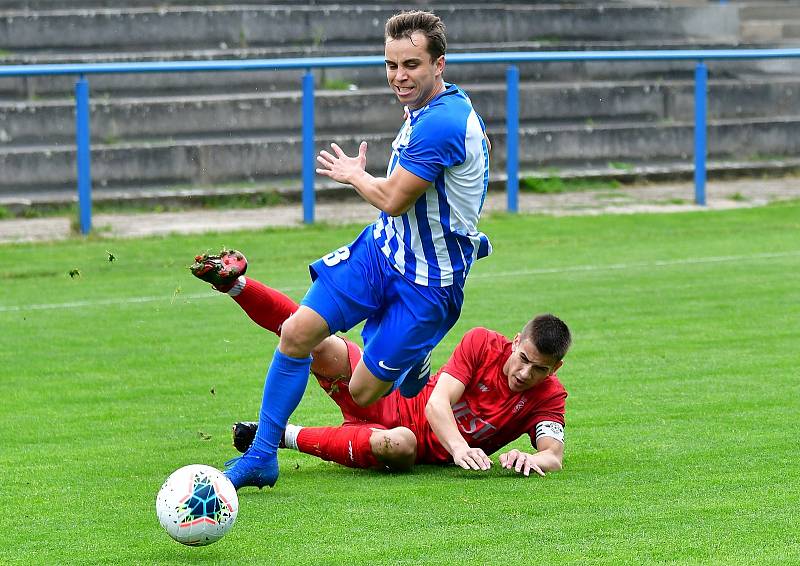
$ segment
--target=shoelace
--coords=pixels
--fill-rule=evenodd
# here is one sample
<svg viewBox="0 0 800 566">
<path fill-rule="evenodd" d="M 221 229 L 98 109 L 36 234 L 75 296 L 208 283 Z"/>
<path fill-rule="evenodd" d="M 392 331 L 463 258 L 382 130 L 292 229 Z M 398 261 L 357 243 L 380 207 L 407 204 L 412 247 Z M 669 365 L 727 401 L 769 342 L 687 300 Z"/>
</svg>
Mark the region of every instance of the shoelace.
<svg viewBox="0 0 800 566">
<path fill-rule="evenodd" d="M 248 450 L 240 456 L 232 458 L 224 463 L 226 470 L 231 468 L 232 467 L 240 460 L 250 452 L 248 448 Z M 257 456 L 253 456 L 254 458 L 259 459 L 259 457 Z"/>
<path fill-rule="evenodd" d="M 235 463 L 241 460 L 242 456 L 238 456 L 231 459 L 225 462 L 224 465 L 226 470 L 229 469 L 235 465 Z"/>
</svg>

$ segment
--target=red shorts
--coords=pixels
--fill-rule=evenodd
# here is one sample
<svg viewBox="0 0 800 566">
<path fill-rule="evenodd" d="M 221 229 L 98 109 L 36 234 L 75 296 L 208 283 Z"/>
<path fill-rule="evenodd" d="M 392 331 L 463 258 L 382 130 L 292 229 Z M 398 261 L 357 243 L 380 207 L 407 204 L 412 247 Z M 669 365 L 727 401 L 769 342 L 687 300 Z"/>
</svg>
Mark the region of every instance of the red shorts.
<svg viewBox="0 0 800 566">
<path fill-rule="evenodd" d="M 394 393 L 379 400 L 367 407 L 357 405 L 350 394 L 347 380 L 339 379 L 333 380 L 314 374 L 319 384 L 337 405 L 342 413 L 345 425 L 356 424 L 369 424 L 380 425 L 386 428 L 394 428 L 401 425 L 398 408 L 397 397 Z M 362 352 L 358 345 L 351 341 L 339 336 L 347 344 L 349 362 L 352 374 L 362 357 Z"/>
<path fill-rule="evenodd" d="M 431 464 L 445 464 L 453 462 L 451 457 L 441 445 L 428 424 L 424 409 L 433 387 L 436 377 L 414 398 L 408 399 L 399 394 L 397 390 L 367 407 L 361 407 L 353 401 L 346 379 L 331 380 L 314 374 L 320 385 L 339 407 L 344 419 L 343 425 L 377 425 L 389 429 L 401 426 L 408 428 L 414 433 L 417 439 L 417 454 L 416 463 Z M 340 336 L 347 345 L 351 374 L 361 359 L 361 351 L 358 345 Z"/>
</svg>

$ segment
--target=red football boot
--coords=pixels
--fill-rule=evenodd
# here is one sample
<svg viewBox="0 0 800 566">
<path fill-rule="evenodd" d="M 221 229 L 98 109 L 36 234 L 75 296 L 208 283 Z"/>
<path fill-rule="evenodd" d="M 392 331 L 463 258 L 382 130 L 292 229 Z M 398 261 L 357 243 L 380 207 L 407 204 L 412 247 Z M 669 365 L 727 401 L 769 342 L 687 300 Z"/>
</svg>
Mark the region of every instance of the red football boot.
<svg viewBox="0 0 800 566">
<path fill-rule="evenodd" d="M 244 275 L 247 268 L 247 261 L 243 253 L 233 250 L 223 250 L 217 255 L 202 254 L 195 257 L 195 263 L 190 266 L 190 270 L 194 276 L 209 283 L 217 290 L 221 292 L 227 292 L 234 286 L 239 276 Z"/>
</svg>

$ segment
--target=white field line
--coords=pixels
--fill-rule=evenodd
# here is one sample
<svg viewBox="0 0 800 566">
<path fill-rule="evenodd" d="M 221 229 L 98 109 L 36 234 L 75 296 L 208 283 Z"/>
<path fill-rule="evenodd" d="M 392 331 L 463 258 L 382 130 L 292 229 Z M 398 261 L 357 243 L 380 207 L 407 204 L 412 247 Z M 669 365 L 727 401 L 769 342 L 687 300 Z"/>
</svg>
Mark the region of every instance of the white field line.
<svg viewBox="0 0 800 566">
<path fill-rule="evenodd" d="M 744 255 L 716 256 L 632 263 L 623 263 L 603 265 L 580 265 L 550 268 L 527 269 L 471 275 L 468 279 L 492 279 L 504 277 L 580 272 L 596 272 L 642 268 L 664 267 L 686 265 L 719 263 L 783 258 L 800 256 L 800 250 L 796 251 Z M 208 299 L 218 297 L 219 293 L 199 293 L 189 294 L 175 293 L 171 296 L 153 296 L 90 300 L 61 303 L 18 305 L 0 305 L 0 313 L 85 308 L 115 305 L 173 301 L 185 299 Z M 283 292 L 304 291 L 308 287 L 286 287 L 279 289 Z"/>
<path fill-rule="evenodd" d="M 800 251 L 767 253 L 747 255 L 716 256 L 697 258 L 685 258 L 670 260 L 657 260 L 649 262 L 611 264 L 603 265 L 581 265 L 552 268 L 537 268 L 533 269 L 470 275 L 467 279 L 491 279 L 501 277 L 578 272 L 591 272 L 621 270 L 640 268 L 663 267 L 681 265 L 704 264 L 780 258 L 800 256 Z"/>
</svg>

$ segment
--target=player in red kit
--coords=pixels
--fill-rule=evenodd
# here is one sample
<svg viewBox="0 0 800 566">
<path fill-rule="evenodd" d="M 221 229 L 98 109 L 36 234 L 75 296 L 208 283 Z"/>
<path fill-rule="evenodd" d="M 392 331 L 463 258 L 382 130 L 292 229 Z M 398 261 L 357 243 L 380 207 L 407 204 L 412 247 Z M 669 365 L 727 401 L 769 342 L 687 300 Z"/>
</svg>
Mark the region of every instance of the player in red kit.
<svg viewBox="0 0 800 566">
<path fill-rule="evenodd" d="M 500 466 L 528 476 L 561 469 L 563 457 L 565 400 L 567 393 L 555 374 L 572 341 L 567 325 L 553 315 L 540 315 L 531 320 L 512 341 L 486 328 L 474 328 L 466 333 L 447 362 L 416 398 L 406 398 L 395 391 L 366 408 L 354 403 L 347 386 L 349 378 L 361 357 L 361 350 L 356 344 L 340 336 L 329 336 L 313 353 L 312 373 L 326 392 L 338 405 L 345 421 L 338 427 L 304 427 L 289 425 L 284 433 L 283 446 L 351 467 L 408 470 L 415 464 L 456 464 L 466 469 L 488 470 L 492 463 L 489 455 L 527 433 L 535 450 L 530 453 L 514 450 L 499 455 Z M 231 296 L 257 324 L 279 335 L 282 322 L 298 307 L 296 303 L 281 293 L 243 275 L 246 265 L 239 252 L 224 252 L 218 256 L 205 256 L 202 268 L 193 265 L 193 273 Z M 241 451 L 246 450 L 255 434 L 257 423 L 242 422 L 234 424 L 234 445 Z"/>
</svg>

